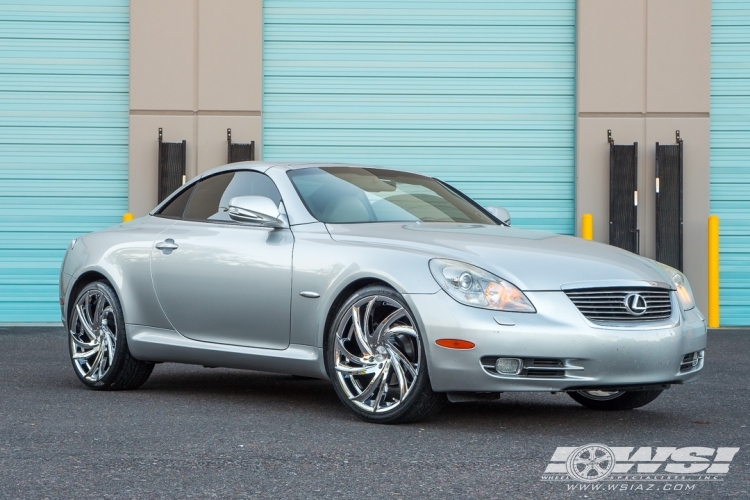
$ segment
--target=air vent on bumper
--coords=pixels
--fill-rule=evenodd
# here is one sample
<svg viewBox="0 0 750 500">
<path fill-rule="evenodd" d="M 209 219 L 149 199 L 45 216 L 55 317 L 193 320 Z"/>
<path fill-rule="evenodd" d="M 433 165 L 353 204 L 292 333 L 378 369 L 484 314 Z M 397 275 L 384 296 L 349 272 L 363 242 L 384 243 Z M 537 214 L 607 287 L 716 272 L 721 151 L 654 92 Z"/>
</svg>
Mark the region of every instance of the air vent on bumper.
<svg viewBox="0 0 750 500">
<path fill-rule="evenodd" d="M 701 369 L 704 357 L 704 351 L 702 350 L 686 354 L 683 358 L 681 362 L 680 369 L 680 373 L 684 373 L 698 369 Z"/>
</svg>

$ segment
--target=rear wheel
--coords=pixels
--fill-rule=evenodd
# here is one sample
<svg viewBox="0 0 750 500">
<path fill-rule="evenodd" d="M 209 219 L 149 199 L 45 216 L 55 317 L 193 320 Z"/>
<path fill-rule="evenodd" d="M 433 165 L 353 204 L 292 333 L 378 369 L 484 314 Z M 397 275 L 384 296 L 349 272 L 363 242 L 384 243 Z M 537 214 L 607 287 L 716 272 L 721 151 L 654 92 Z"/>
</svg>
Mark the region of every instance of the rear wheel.
<svg viewBox="0 0 750 500">
<path fill-rule="evenodd" d="M 570 397 L 582 405 L 592 409 L 617 411 L 635 409 L 646 405 L 654 400 L 663 392 L 662 390 L 642 391 L 597 391 L 583 391 L 567 392 Z"/>
<path fill-rule="evenodd" d="M 358 291 L 341 307 L 329 334 L 327 348 L 328 364 L 336 393 L 347 408 L 361 419 L 370 422 L 388 424 L 408 423 L 425 419 L 438 411 L 445 401 L 444 394 L 434 393 L 431 389 L 421 334 L 407 305 L 399 294 L 393 290 L 382 286 L 371 286 Z"/>
<path fill-rule="evenodd" d="M 85 286 L 77 296 L 69 318 L 69 345 L 72 364 L 79 379 L 89 388 L 97 390 L 116 390 L 135 389 L 144 383 L 152 372 L 154 364 L 137 360 L 131 356 L 127 344 L 122 308 L 113 289 L 106 282 L 98 281 Z"/>
</svg>

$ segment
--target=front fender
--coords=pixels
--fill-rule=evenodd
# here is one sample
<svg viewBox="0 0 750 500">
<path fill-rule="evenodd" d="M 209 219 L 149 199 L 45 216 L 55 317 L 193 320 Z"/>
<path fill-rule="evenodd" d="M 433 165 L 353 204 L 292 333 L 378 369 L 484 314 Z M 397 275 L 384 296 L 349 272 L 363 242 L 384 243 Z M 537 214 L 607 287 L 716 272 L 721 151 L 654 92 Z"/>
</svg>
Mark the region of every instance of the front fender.
<svg viewBox="0 0 750 500">
<path fill-rule="evenodd" d="M 418 251 L 408 251 L 395 247 L 379 247 L 338 242 L 332 239 L 323 224 L 318 223 L 293 227 L 295 238 L 291 308 L 291 343 L 322 347 L 325 334 L 325 325 L 329 312 L 342 292 L 350 285 L 360 280 L 378 280 L 388 284 L 401 294 L 436 293 L 440 288 L 430 273 L 428 263 L 432 256 Z M 319 294 L 319 298 L 302 297 L 301 292 L 311 292 Z"/>
</svg>

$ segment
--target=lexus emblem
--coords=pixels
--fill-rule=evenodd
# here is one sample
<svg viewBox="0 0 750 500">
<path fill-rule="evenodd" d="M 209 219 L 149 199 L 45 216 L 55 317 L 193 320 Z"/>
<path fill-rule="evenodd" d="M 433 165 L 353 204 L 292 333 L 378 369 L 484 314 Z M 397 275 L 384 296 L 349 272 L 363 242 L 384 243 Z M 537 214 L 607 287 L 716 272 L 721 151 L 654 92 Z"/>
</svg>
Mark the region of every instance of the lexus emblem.
<svg viewBox="0 0 750 500">
<path fill-rule="evenodd" d="M 640 316 L 644 314 L 647 310 L 647 305 L 645 300 L 640 294 L 636 293 L 631 293 L 625 297 L 624 304 L 629 313 L 635 316 Z"/>
</svg>

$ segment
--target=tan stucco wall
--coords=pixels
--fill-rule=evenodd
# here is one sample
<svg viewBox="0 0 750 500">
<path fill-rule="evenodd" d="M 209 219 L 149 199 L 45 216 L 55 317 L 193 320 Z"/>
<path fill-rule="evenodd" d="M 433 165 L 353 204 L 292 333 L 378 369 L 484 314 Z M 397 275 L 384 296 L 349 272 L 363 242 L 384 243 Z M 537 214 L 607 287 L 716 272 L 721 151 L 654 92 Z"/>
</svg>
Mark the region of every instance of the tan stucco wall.
<svg viewBox="0 0 750 500">
<path fill-rule="evenodd" d="M 576 215 L 579 235 L 581 214 L 590 213 L 594 215 L 596 241 L 609 242 L 609 149 L 606 130 L 610 129 L 617 144 L 639 143 L 639 193 L 638 226 L 641 231 L 641 254 L 653 258 L 655 254 L 655 142 L 674 144 L 676 130 L 680 130 L 684 145 L 684 268 L 693 288 L 699 308 L 706 313 L 707 295 L 707 218 L 709 214 L 709 139 L 711 2 L 706 0 L 578 0 L 577 45 Z"/>
<path fill-rule="evenodd" d="M 234 143 L 256 141 L 256 158 L 260 158 L 262 85 L 262 0 L 131 0 L 130 19 L 131 41 L 130 114 L 130 146 L 129 209 L 136 217 L 148 213 L 157 203 L 157 153 L 158 127 L 163 128 L 163 140 L 169 142 L 187 141 L 187 178 L 226 162 L 226 129 L 231 128 Z"/>
</svg>

